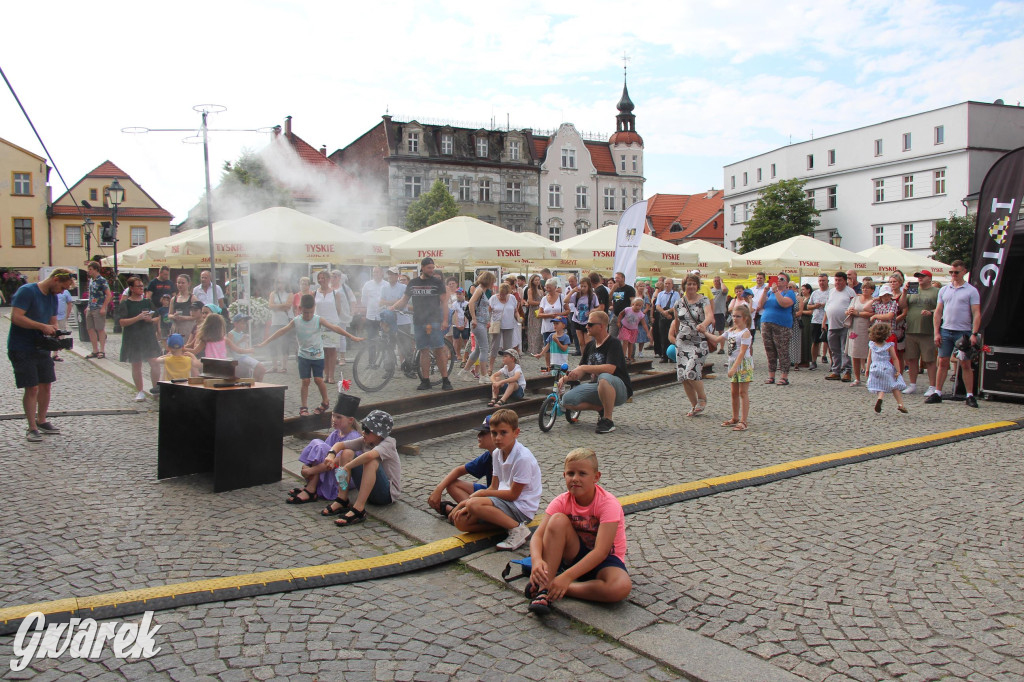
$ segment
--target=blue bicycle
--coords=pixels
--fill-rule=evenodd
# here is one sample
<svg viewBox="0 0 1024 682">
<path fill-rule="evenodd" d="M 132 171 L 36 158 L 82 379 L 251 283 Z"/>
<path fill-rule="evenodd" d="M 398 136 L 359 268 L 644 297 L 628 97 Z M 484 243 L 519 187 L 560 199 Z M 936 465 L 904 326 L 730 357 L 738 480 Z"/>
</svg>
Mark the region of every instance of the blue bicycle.
<svg viewBox="0 0 1024 682">
<path fill-rule="evenodd" d="M 558 378 L 569 371 L 567 363 L 560 366 L 552 368 L 552 376 L 556 380 L 551 393 L 543 401 L 538 417 L 540 430 L 546 432 L 550 431 L 556 421 L 557 417 L 564 414 L 567 421 L 571 424 L 575 424 L 578 420 L 581 411 L 575 410 L 567 410 L 562 403 L 562 399 L 567 388 L 567 382 L 559 388 Z"/>
</svg>

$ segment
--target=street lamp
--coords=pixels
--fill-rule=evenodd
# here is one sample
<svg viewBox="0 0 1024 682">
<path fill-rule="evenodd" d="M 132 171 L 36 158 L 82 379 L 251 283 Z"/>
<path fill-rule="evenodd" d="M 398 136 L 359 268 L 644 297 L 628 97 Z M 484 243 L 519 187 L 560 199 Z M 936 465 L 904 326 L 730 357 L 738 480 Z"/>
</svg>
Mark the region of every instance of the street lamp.
<svg viewBox="0 0 1024 682">
<path fill-rule="evenodd" d="M 84 219 L 82 227 L 84 234 L 85 243 L 87 254 L 87 260 L 91 260 L 91 235 L 94 223 L 88 216 Z"/>
<path fill-rule="evenodd" d="M 108 201 L 111 206 L 112 222 L 113 250 L 113 268 L 115 282 L 118 278 L 117 255 L 117 214 L 119 205 L 124 201 L 124 190 L 115 177 L 111 184 L 105 191 Z"/>
<path fill-rule="evenodd" d="M 829 241 L 833 246 L 840 247 L 841 242 L 842 238 L 838 231 L 833 231 L 830 237 Z"/>
</svg>

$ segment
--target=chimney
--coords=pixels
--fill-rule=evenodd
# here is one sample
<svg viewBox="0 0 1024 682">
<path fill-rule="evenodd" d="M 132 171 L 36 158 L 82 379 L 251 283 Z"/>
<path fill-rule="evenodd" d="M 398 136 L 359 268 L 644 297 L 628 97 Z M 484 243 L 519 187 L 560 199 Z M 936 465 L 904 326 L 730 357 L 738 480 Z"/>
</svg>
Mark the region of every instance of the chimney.
<svg viewBox="0 0 1024 682">
<path fill-rule="evenodd" d="M 291 135 L 292 131 L 291 121 L 293 116 L 289 115 L 285 117 L 284 131 L 286 135 Z"/>
<path fill-rule="evenodd" d="M 281 132 L 281 126 L 276 124 L 273 128 L 273 132 L 275 137 L 276 137 L 280 136 Z"/>
<path fill-rule="evenodd" d="M 320 151 L 321 155 L 325 157 L 327 156 L 326 145 L 322 145 L 319 151 Z"/>
</svg>

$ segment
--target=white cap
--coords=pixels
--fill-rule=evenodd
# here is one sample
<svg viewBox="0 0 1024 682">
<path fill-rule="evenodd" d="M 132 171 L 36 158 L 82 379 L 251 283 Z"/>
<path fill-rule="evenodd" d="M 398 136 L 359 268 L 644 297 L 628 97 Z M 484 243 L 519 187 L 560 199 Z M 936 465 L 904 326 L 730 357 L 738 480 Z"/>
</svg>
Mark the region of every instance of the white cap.
<svg viewBox="0 0 1024 682">
<path fill-rule="evenodd" d="M 893 290 L 889 284 L 885 284 L 880 287 L 878 295 L 881 296 L 888 294 L 889 296 L 893 295 Z"/>
</svg>

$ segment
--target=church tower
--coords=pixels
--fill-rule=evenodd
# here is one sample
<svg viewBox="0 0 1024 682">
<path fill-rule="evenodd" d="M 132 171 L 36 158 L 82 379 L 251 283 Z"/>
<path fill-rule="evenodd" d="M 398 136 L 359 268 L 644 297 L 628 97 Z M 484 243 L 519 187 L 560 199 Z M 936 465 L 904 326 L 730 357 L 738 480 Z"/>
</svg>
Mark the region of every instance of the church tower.
<svg viewBox="0 0 1024 682">
<path fill-rule="evenodd" d="M 626 80 L 626 68 L 624 65 L 624 83 L 621 97 L 617 105 L 618 113 L 616 117 L 616 131 L 609 139 L 609 143 L 618 176 L 643 177 L 643 141 L 640 135 L 636 132 L 635 125 L 634 105 L 629 96 Z"/>
</svg>

